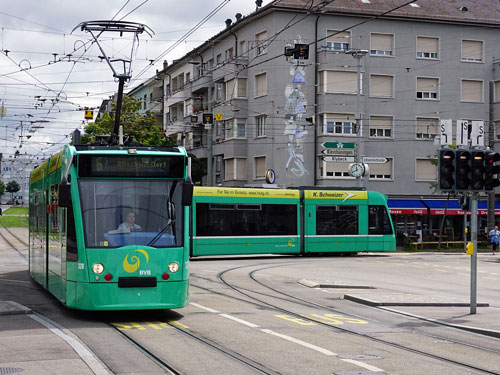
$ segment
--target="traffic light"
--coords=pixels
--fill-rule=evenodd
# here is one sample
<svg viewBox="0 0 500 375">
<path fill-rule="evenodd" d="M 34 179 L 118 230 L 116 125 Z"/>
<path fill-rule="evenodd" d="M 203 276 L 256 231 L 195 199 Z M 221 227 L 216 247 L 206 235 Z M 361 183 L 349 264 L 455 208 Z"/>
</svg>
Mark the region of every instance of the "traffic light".
<svg viewBox="0 0 500 375">
<path fill-rule="evenodd" d="M 485 170 L 484 161 L 485 151 L 475 151 L 470 155 L 472 156 L 471 163 L 471 180 L 472 178 L 471 189 L 473 191 L 483 191 L 485 186 L 485 180 L 484 175 Z"/>
<path fill-rule="evenodd" d="M 471 152 L 462 150 L 456 150 L 456 190 L 460 191 L 461 190 L 469 190 L 471 185 Z"/>
<path fill-rule="evenodd" d="M 214 124 L 213 123 L 213 114 L 211 113 L 203 113 L 203 124 L 208 125 Z"/>
<path fill-rule="evenodd" d="M 295 44 L 294 55 L 293 55 L 295 59 L 308 59 L 309 57 L 309 45 L 307 44 Z"/>
<path fill-rule="evenodd" d="M 485 180 L 484 185 L 484 191 L 493 191 L 495 187 L 500 186 L 500 182 L 498 174 L 500 173 L 500 166 L 494 164 L 500 160 L 500 154 L 493 151 L 485 151 L 484 160 L 485 161 L 484 165 L 485 169 L 484 176 Z"/>
<path fill-rule="evenodd" d="M 444 191 L 455 191 L 455 150 L 449 149 L 439 149 L 438 168 L 438 186 L 439 190 Z"/>
</svg>

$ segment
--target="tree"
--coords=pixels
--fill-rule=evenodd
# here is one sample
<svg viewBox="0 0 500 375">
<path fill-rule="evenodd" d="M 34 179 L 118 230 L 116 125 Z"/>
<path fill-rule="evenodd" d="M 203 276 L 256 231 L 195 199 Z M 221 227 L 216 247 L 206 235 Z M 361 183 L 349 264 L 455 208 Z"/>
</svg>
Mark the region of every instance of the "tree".
<svg viewBox="0 0 500 375">
<path fill-rule="evenodd" d="M 13 180 L 9 182 L 8 182 L 5 190 L 10 193 L 11 193 L 11 198 L 12 202 L 14 200 L 13 195 L 15 193 L 19 191 L 20 190 L 20 186 L 18 182 L 14 180 Z"/>
<path fill-rule="evenodd" d="M 199 159 L 193 154 L 188 154 L 191 159 L 191 170 L 192 182 L 195 183 L 199 183 L 201 184 L 203 176 L 207 175 L 207 158 Z"/>
<path fill-rule="evenodd" d="M 0 183 L 0 199 L 3 194 L 4 194 L 5 190 L 5 185 L 1 180 Z"/>
<path fill-rule="evenodd" d="M 145 146 L 175 146 L 175 142 L 172 137 L 166 137 L 162 131 L 161 127 L 156 124 L 154 116 L 148 110 L 145 115 L 138 112 L 142 105 L 136 98 L 123 95 L 122 112 L 120 118 L 120 124 L 123 125 L 124 137 L 131 137 L 133 141 Z M 85 126 L 84 133 L 81 138 L 81 144 L 89 144 L 98 141 L 98 136 L 109 135 L 112 133 L 115 121 L 114 116 L 116 103 L 112 103 L 113 114 L 106 113 L 101 117 Z"/>
</svg>

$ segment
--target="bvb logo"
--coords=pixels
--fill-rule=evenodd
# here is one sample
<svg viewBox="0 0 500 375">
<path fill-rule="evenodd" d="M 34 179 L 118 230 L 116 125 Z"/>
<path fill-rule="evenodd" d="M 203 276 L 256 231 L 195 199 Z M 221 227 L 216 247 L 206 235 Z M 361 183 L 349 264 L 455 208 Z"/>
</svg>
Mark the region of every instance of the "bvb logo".
<svg viewBox="0 0 500 375">
<path fill-rule="evenodd" d="M 126 272 L 131 273 L 132 273 L 138 270 L 140 266 L 140 261 L 139 256 L 135 255 L 132 255 L 130 259 L 131 263 L 129 263 L 128 258 L 128 254 L 124 259 L 123 263 L 123 267 Z M 134 252 L 138 252 L 144 255 L 146 262 L 147 264 L 148 262 L 148 258 L 149 258 L 148 254 L 145 250 L 139 249 L 135 250 L 134 251 Z"/>
<path fill-rule="evenodd" d="M 295 240 L 294 238 L 290 238 L 288 241 L 288 246 L 290 247 L 294 247 Z"/>
</svg>

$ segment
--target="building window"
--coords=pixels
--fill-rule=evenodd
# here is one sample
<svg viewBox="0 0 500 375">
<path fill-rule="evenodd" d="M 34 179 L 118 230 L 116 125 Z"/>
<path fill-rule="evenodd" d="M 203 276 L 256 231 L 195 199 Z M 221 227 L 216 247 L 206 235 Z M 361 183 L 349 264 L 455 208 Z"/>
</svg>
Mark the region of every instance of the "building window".
<svg viewBox="0 0 500 375">
<path fill-rule="evenodd" d="M 216 64 L 218 65 L 222 64 L 222 54 L 217 54 L 216 59 Z"/>
<path fill-rule="evenodd" d="M 234 57 L 234 50 L 232 47 L 228 49 L 225 52 L 225 61 L 229 61 L 233 59 Z"/>
<path fill-rule="evenodd" d="M 320 81 L 320 88 L 321 92 L 326 93 L 357 94 L 357 72 L 341 71 L 325 71 L 319 75 L 326 75 Z M 362 78 L 362 74 L 360 77 Z"/>
<path fill-rule="evenodd" d="M 224 123 L 225 139 L 236 138 L 245 138 L 246 135 L 245 130 L 245 119 L 229 119 L 231 120 L 226 120 Z"/>
<path fill-rule="evenodd" d="M 461 102 L 468 102 L 483 103 L 483 81 L 473 80 L 461 80 Z"/>
<path fill-rule="evenodd" d="M 223 82 L 216 82 L 215 85 L 215 98 L 217 102 L 225 101 L 226 97 L 225 98 L 226 90 L 226 84 Z"/>
<path fill-rule="evenodd" d="M 192 99 L 189 99 L 184 101 L 183 117 L 187 117 L 192 115 L 193 113 L 193 106 Z"/>
<path fill-rule="evenodd" d="M 327 30 L 326 49 L 329 51 L 345 51 L 349 50 L 350 40 L 350 32 L 346 31 Z"/>
<path fill-rule="evenodd" d="M 387 75 L 376 75 L 372 74 L 370 77 L 370 97 L 394 97 L 393 86 L 394 88 L 394 82 L 393 84 L 394 77 Z"/>
<path fill-rule="evenodd" d="M 348 173 L 348 168 L 350 163 L 334 162 L 326 162 L 319 159 L 318 165 L 324 165 L 320 170 L 320 175 L 324 178 L 339 179 L 350 179 L 354 178 Z"/>
<path fill-rule="evenodd" d="M 356 134 L 356 122 L 353 114 L 331 114 L 330 113 L 322 115 L 323 129 L 323 135 L 351 135 Z"/>
<path fill-rule="evenodd" d="M 147 108 L 147 94 L 144 94 L 143 99 L 143 109 L 146 110 Z"/>
<path fill-rule="evenodd" d="M 437 118 L 416 118 L 416 138 L 424 140 L 433 140 L 437 136 L 439 119 Z"/>
<path fill-rule="evenodd" d="M 386 158 L 389 160 L 385 163 L 375 164 L 369 164 L 369 174 L 370 172 L 369 179 L 372 180 L 392 180 L 392 162 L 393 162 L 392 158 Z"/>
<path fill-rule="evenodd" d="M 328 114 L 323 117 L 325 117 L 323 130 L 325 135 L 349 135 L 356 134 L 356 123 L 353 116 L 345 115 Z"/>
<path fill-rule="evenodd" d="M 229 158 L 224 160 L 224 180 L 228 181 L 231 180 L 246 180 L 246 158 Z"/>
<path fill-rule="evenodd" d="M 495 140 L 500 141 L 500 121 L 495 121 Z"/>
<path fill-rule="evenodd" d="M 417 158 L 416 160 L 415 177 L 416 181 L 437 181 L 437 166 L 434 162 L 433 164 L 430 159 Z"/>
<path fill-rule="evenodd" d="M 419 36 L 417 39 L 417 50 L 416 54 L 417 58 L 422 59 L 438 59 L 439 45 L 439 38 L 432 37 L 428 37 Z"/>
<path fill-rule="evenodd" d="M 246 98 L 246 86 L 247 79 L 245 78 L 235 78 L 226 82 L 226 96 L 227 100 L 230 100 L 236 98 Z"/>
<path fill-rule="evenodd" d="M 393 44 L 394 36 L 391 34 L 385 34 L 371 33 L 371 40 L 370 55 L 379 56 L 393 56 Z"/>
<path fill-rule="evenodd" d="M 262 116 L 257 116 L 255 117 L 256 127 L 256 137 L 262 137 L 266 135 L 266 120 L 267 116 L 265 115 L 260 115 Z"/>
<path fill-rule="evenodd" d="M 254 157 L 254 179 L 263 179 L 265 178 L 266 168 L 266 157 L 264 156 L 257 156 L 259 157 Z"/>
<path fill-rule="evenodd" d="M 267 74 L 265 73 L 260 73 L 262 74 L 255 75 L 255 96 L 257 97 L 267 95 Z"/>
<path fill-rule="evenodd" d="M 417 77 L 417 86 L 416 99 L 425 99 L 429 100 L 438 99 L 439 78 L 431 78 Z"/>
<path fill-rule="evenodd" d="M 466 40 L 462 40 L 461 61 L 466 62 L 483 62 L 483 41 Z"/>
<path fill-rule="evenodd" d="M 370 122 L 369 127 L 370 133 L 370 137 L 375 138 L 392 138 L 393 121 L 393 117 L 381 116 L 370 116 Z"/>
<path fill-rule="evenodd" d="M 495 81 L 494 84 L 494 102 L 500 102 L 500 81 Z"/>
<path fill-rule="evenodd" d="M 256 55 L 258 56 L 267 53 L 267 31 L 263 31 L 255 35 L 256 49 Z"/>
</svg>

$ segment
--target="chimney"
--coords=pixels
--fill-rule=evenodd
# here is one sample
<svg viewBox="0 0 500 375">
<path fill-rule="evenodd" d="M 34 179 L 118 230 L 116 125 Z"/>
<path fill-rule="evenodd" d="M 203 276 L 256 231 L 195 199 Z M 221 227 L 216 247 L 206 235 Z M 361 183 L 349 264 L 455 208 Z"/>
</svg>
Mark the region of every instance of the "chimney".
<svg viewBox="0 0 500 375">
<path fill-rule="evenodd" d="M 240 13 L 236 13 L 235 18 L 236 18 L 236 22 L 237 21 L 241 20 L 242 16 L 242 14 Z"/>
<path fill-rule="evenodd" d="M 232 24 L 232 20 L 230 19 L 226 19 L 225 23 L 227 28 L 229 28 L 231 25 Z"/>
</svg>

